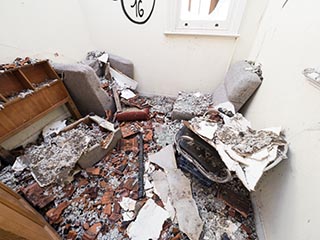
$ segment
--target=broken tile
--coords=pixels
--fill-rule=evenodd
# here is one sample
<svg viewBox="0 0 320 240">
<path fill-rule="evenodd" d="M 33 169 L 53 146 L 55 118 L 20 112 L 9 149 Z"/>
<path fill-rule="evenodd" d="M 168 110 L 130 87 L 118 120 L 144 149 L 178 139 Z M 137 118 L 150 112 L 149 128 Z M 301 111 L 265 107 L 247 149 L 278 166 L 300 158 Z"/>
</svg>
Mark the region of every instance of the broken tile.
<svg viewBox="0 0 320 240">
<path fill-rule="evenodd" d="M 55 208 L 53 208 L 46 212 L 46 216 L 48 217 L 50 223 L 52 224 L 56 224 L 62 221 L 61 216 L 62 212 L 68 207 L 70 203 L 66 202 L 63 202 L 60 204 Z"/>
<path fill-rule="evenodd" d="M 98 176 L 100 173 L 100 168 L 87 168 L 86 170 L 88 173 L 89 174 L 96 176 Z"/>
<path fill-rule="evenodd" d="M 96 223 L 92 225 L 84 234 L 82 238 L 82 240 L 95 240 L 101 229 L 102 225 L 101 223 Z"/>
<path fill-rule="evenodd" d="M 56 197 L 54 195 L 50 194 L 46 194 L 46 192 L 40 187 L 38 183 L 35 182 L 35 183 L 26 187 L 22 189 L 21 190 L 27 200 L 32 203 L 33 206 L 36 207 L 43 208 L 53 201 Z"/>
</svg>

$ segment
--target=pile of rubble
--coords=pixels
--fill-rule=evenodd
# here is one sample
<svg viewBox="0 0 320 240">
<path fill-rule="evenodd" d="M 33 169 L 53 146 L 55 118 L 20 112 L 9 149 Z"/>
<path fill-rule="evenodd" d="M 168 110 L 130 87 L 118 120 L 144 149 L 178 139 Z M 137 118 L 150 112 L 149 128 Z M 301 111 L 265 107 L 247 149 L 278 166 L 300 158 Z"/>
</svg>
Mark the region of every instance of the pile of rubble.
<svg viewBox="0 0 320 240">
<path fill-rule="evenodd" d="M 116 124 L 110 124 L 95 118 L 98 124 L 90 127 L 83 125 L 53 135 L 48 134 L 42 143 L 25 148 L 23 155 L 19 157 L 13 167 L 7 166 L 0 171 L 0 180 L 20 194 L 42 214 L 63 239 L 103 240 L 120 239 L 147 240 L 151 239 L 192 240 L 228 240 L 257 239 L 250 193 L 264 172 L 279 163 L 286 155 L 286 143 L 280 133 L 280 129 L 254 131 L 241 114 L 237 114 L 231 104 L 211 107 L 215 104 L 211 94 L 181 92 L 176 99 L 158 96 L 146 98 L 136 94 L 137 82 L 132 79 L 133 69 L 130 64 L 124 63 L 122 71 L 113 68 L 115 59 L 105 52 L 90 52 L 84 62 L 94 69 L 86 69 L 69 71 L 65 66 L 56 66 L 61 73 L 69 72 L 64 79 L 67 86 L 72 84 L 70 79 L 80 73 L 95 83 L 100 77 L 100 86 L 108 96 L 113 96 L 116 107 L 114 116 L 110 108 L 106 113 L 106 119 Z M 82 169 L 76 163 L 82 154 L 98 142 L 102 147 L 109 146 L 109 152 L 101 161 L 95 160 L 91 166 L 85 168 L 78 162 Z M 211 182 L 207 167 L 211 164 L 223 166 L 228 174 L 224 181 Z M 210 148 L 217 150 L 219 164 L 212 162 L 201 162 L 199 158 L 210 159 L 212 153 L 201 150 Z M 109 145 L 117 130 L 121 131 L 121 136 L 115 148 Z M 182 128 L 186 128 L 196 136 L 183 135 L 180 142 L 178 133 Z M 245 70 L 256 82 L 260 84 L 261 76 L 254 76 L 251 68 Z M 78 107 L 83 112 L 89 111 L 79 95 Z M 110 104 L 107 99 L 94 99 L 99 111 L 102 102 Z M 106 125 L 111 134 L 106 135 L 100 132 L 102 125 Z M 222 85 L 223 94 L 227 97 L 229 86 Z M 181 142 L 191 148 L 179 152 Z M 203 156 L 194 156 L 199 150 Z M 94 90 L 96 85 L 90 85 Z M 182 167 L 188 162 L 188 167 Z M 94 92 L 95 96 L 101 93 Z"/>
<path fill-rule="evenodd" d="M 22 66 L 30 64 L 33 64 L 39 61 L 40 60 L 34 59 L 29 58 L 31 57 L 25 57 L 24 59 L 19 57 L 18 57 L 11 63 L 4 64 L 0 64 L 0 72 L 3 72 L 12 69 Z"/>
<path fill-rule="evenodd" d="M 160 235 L 152 239 L 188 239 L 187 235 L 179 228 L 182 223 L 172 220 L 166 212 L 161 211 L 168 203 L 159 197 L 163 195 L 152 188 L 156 178 L 150 178 L 150 164 L 157 174 L 161 176 L 163 168 L 146 160 L 145 166 L 146 174 L 144 184 L 145 196 L 139 199 L 139 132 L 143 133 L 145 159 L 152 159 L 152 154 L 157 154 L 164 147 L 173 143 L 175 135 L 182 125 L 181 121 L 171 119 L 167 117 L 169 112 L 156 112 L 164 106 L 160 103 L 166 98 L 155 98 L 143 99 L 152 106 L 150 110 L 153 114 L 151 120 L 122 123 L 120 126 L 123 136 L 117 147 L 106 157 L 91 168 L 84 170 L 75 170 L 73 180 L 64 186 L 60 184 L 54 184 L 41 188 L 31 175 L 28 168 L 21 172 L 14 172 L 9 166 L 2 170 L 0 180 L 21 194 L 37 209 L 43 214 L 48 221 L 57 231 L 63 239 L 129 239 L 129 233 L 133 239 L 139 239 L 134 237 L 145 230 L 145 224 L 149 221 L 157 227 Z M 187 180 L 192 182 L 192 195 L 203 223 L 202 239 L 256 239 L 252 208 L 250 202 L 249 193 L 243 186 L 239 180 L 234 180 L 226 185 L 214 184 L 209 187 L 200 184 L 197 179 L 188 174 Z M 158 212 L 164 221 L 157 219 L 148 219 Z M 165 109 L 173 109 L 173 101 L 168 99 L 172 106 Z M 128 229 L 132 222 L 137 224 Z M 183 216 L 187 219 L 193 216 Z"/>
</svg>

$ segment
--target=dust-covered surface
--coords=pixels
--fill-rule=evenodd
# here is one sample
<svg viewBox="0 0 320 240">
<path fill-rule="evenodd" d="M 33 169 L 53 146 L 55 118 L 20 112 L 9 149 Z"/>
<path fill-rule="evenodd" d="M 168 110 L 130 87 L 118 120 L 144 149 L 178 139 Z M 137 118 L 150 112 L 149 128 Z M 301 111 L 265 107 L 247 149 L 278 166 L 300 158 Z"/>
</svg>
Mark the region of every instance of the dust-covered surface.
<svg viewBox="0 0 320 240">
<path fill-rule="evenodd" d="M 101 131 L 97 125 L 93 125 L 90 127 L 84 124 L 80 124 L 75 128 L 53 137 L 49 136 L 45 138 L 43 143 L 39 145 L 33 145 L 27 148 L 24 155 L 16 159 L 30 167 L 32 174 L 41 187 L 46 186 L 55 181 L 62 183 L 69 173 L 74 167 L 80 156 L 88 150 L 88 149 L 96 144 L 99 144 L 106 135 L 106 134 Z"/>
<path fill-rule="evenodd" d="M 33 205 L 42 207 L 37 209 L 57 231 L 63 239 L 98 239 L 102 240 L 129 239 L 126 230 L 131 221 L 124 221 L 125 210 L 119 205 L 123 198 L 129 198 L 137 201 L 133 215 L 138 214 L 148 198 L 153 199 L 157 205 L 163 208 L 164 204 L 154 192 L 149 192 L 145 198 L 139 199 L 138 194 L 139 186 L 138 182 L 139 164 L 139 145 L 136 133 L 130 133 L 121 140 L 118 146 L 105 158 L 90 169 L 76 171 L 74 177 L 65 185 L 54 183 L 45 187 L 40 191 L 30 173 L 30 169 L 26 169 L 22 172 L 16 174 L 9 166 L 0 172 L 0 180 L 29 200 L 32 199 Z M 214 184 L 210 187 L 206 187 L 200 184 L 198 180 L 186 173 L 192 184 L 192 193 L 204 225 L 200 239 L 220 240 L 222 235 L 227 239 L 257 239 L 255 231 L 251 204 L 249 214 L 246 218 L 233 208 L 230 200 L 222 198 L 220 193 L 226 185 L 236 193 L 241 193 L 248 200 L 249 194 L 237 179 L 227 185 Z M 164 111 L 170 107 L 162 108 L 160 98 L 152 102 L 153 111 L 151 120 L 135 123 L 143 133 L 145 160 L 148 153 L 156 153 L 165 146 L 172 143 L 174 135 L 183 124 L 179 121 L 172 121 L 169 117 L 170 113 Z M 163 225 L 159 239 L 188 239 L 186 235 L 179 230 L 179 226 L 169 219 Z M 131 132 L 130 122 L 119 126 L 123 128 L 128 128 Z"/>
<path fill-rule="evenodd" d="M 180 92 L 174 104 L 173 109 L 172 115 L 174 119 L 187 119 L 185 120 L 191 119 L 191 118 L 196 116 L 200 116 L 206 113 L 208 109 L 213 103 L 213 99 L 211 94 L 204 94 L 197 92 L 190 92 L 192 93 L 184 92 Z"/>
</svg>

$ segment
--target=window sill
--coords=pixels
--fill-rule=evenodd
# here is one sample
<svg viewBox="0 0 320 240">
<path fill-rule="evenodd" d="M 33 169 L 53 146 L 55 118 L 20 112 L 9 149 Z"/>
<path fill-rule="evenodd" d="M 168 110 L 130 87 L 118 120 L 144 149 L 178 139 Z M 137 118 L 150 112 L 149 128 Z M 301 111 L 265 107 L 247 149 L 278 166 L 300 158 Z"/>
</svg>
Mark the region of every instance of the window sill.
<svg viewBox="0 0 320 240">
<path fill-rule="evenodd" d="M 206 32 L 196 31 L 191 31 L 193 32 L 185 31 L 165 31 L 164 34 L 167 35 L 186 35 L 203 36 L 220 37 L 229 37 L 236 38 L 240 37 L 240 34 L 221 33 L 215 32 L 210 32 L 204 31 Z"/>
</svg>

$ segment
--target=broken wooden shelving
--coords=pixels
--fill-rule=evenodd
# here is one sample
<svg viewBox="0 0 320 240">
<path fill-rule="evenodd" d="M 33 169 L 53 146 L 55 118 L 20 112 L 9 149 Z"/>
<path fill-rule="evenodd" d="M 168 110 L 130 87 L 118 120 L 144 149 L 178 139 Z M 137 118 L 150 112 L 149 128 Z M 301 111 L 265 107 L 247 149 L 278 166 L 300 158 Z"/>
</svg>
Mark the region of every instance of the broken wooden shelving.
<svg viewBox="0 0 320 240">
<path fill-rule="evenodd" d="M 23 66 L 0 74 L 0 99 L 3 109 L 0 109 L 0 143 L 27 127 L 47 114 L 57 108 L 65 104 L 71 113 L 76 118 L 80 118 L 80 114 L 60 78 L 47 61 L 42 61 L 37 63 Z"/>
</svg>

